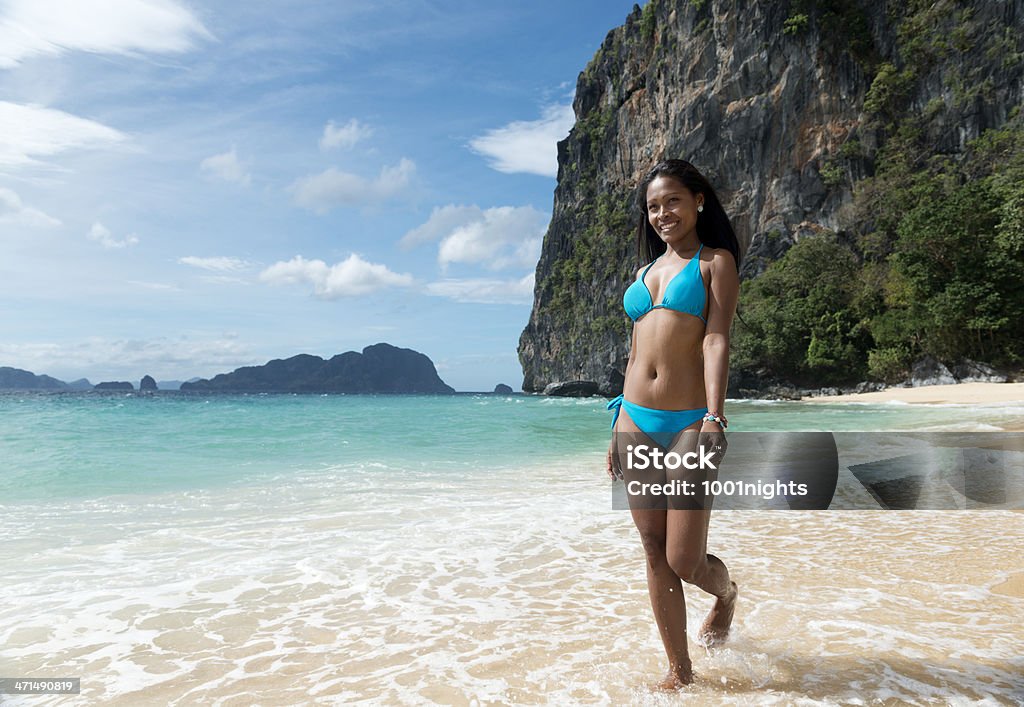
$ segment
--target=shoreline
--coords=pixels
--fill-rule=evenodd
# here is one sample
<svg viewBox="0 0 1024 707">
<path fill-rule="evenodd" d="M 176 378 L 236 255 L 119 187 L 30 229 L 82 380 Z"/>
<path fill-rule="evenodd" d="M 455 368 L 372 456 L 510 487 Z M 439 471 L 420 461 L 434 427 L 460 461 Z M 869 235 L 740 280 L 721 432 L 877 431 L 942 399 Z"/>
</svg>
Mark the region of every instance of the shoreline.
<svg viewBox="0 0 1024 707">
<path fill-rule="evenodd" d="M 891 387 L 880 391 L 824 396 L 803 397 L 799 402 L 820 403 L 840 403 L 851 402 L 874 403 L 897 402 L 912 404 L 946 405 L 951 404 L 976 405 L 1007 403 L 1019 403 L 1024 407 L 1024 383 L 1000 383 L 972 382 L 955 384 L 912 387 Z"/>
</svg>

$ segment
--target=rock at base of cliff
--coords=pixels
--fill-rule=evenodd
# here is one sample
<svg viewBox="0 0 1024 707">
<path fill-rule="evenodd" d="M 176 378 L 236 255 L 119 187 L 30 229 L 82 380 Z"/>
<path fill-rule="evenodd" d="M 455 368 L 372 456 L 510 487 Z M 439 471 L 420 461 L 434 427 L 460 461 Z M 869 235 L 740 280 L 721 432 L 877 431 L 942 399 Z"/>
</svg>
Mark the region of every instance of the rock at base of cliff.
<svg viewBox="0 0 1024 707">
<path fill-rule="evenodd" d="M 544 395 L 568 397 L 582 397 L 595 396 L 599 394 L 599 387 L 597 383 L 593 381 L 578 380 L 574 381 L 555 382 L 548 384 L 543 391 Z"/>
<path fill-rule="evenodd" d="M 997 371 L 993 367 L 983 363 L 970 360 L 964 360 L 964 361 L 952 367 L 951 372 L 961 383 L 970 382 L 993 382 L 1004 383 L 1008 381 L 1008 376 Z"/>
<path fill-rule="evenodd" d="M 913 366 L 909 381 L 910 387 L 915 387 L 935 385 L 945 385 L 957 383 L 957 379 L 947 367 L 932 357 L 927 356 L 917 361 Z"/>
<path fill-rule="evenodd" d="M 139 391 L 154 391 L 158 390 L 156 382 L 154 378 L 146 374 L 140 381 Z"/>
<path fill-rule="evenodd" d="M 512 388 L 506 384 L 500 383 L 495 386 L 493 393 L 498 394 L 511 394 L 514 392 Z"/>
</svg>

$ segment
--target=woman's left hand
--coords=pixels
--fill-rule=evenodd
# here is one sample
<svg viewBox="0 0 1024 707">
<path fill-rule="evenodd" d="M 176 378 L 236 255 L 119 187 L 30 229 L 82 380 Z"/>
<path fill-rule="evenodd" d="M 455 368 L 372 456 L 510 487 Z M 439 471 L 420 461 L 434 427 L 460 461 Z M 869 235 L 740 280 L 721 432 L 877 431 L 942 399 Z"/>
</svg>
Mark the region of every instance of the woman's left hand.
<svg viewBox="0 0 1024 707">
<path fill-rule="evenodd" d="M 720 466 L 721 462 L 724 458 L 728 445 L 725 434 L 718 422 L 708 421 L 703 423 L 699 434 L 698 445 L 705 450 L 710 450 L 710 455 L 716 468 Z"/>
</svg>

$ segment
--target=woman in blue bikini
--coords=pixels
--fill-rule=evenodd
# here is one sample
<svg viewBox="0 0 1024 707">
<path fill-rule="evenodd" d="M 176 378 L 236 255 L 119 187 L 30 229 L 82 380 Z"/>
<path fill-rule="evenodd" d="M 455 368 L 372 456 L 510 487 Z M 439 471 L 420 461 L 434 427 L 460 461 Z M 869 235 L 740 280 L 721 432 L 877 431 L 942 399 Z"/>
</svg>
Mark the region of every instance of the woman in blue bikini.
<svg viewBox="0 0 1024 707">
<path fill-rule="evenodd" d="M 625 293 L 622 304 L 634 323 L 622 394 L 608 405 L 615 413 L 608 462 L 608 475 L 628 482 L 638 474 L 623 464 L 625 440 L 645 436 L 667 450 L 694 450 L 698 444 L 724 452 L 726 419 L 723 414 L 728 370 L 729 333 L 738 297 L 739 248 L 735 233 L 710 183 L 692 164 L 682 160 L 667 160 L 656 165 L 639 185 L 637 203 L 642 212 L 637 228 L 638 246 L 644 265 Z M 669 672 L 658 687 L 672 690 L 693 681 L 687 643 L 685 603 L 681 582 L 692 584 L 718 598 L 697 636 L 706 647 L 721 644 L 728 635 L 738 590 L 722 560 L 706 552 L 711 498 L 695 509 L 684 510 L 674 506 L 646 507 L 631 500 L 631 511 L 646 553 L 649 594 L 669 663 Z"/>
</svg>

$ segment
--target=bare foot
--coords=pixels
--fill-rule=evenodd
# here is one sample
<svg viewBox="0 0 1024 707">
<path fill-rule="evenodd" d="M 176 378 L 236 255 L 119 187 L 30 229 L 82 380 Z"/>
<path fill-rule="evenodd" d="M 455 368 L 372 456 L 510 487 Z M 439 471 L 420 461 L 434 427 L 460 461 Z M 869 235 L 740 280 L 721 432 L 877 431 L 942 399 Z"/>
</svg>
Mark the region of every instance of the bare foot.
<svg viewBox="0 0 1024 707">
<path fill-rule="evenodd" d="M 675 692 L 693 682 L 693 675 L 691 666 L 689 664 L 684 667 L 676 669 L 670 669 L 666 675 L 661 681 L 650 686 L 652 691 L 661 692 Z"/>
<path fill-rule="evenodd" d="M 717 598 L 714 606 L 706 618 L 698 636 L 698 642 L 706 648 L 710 648 L 722 645 L 727 639 L 732 621 L 736 600 L 738 593 L 738 588 L 735 582 L 731 582 L 731 591 L 725 598 Z"/>
</svg>

